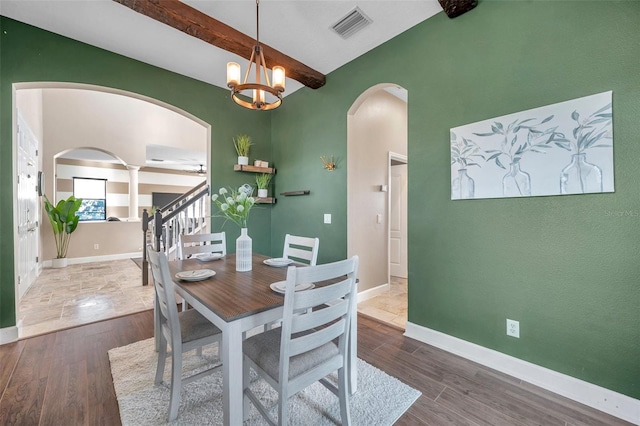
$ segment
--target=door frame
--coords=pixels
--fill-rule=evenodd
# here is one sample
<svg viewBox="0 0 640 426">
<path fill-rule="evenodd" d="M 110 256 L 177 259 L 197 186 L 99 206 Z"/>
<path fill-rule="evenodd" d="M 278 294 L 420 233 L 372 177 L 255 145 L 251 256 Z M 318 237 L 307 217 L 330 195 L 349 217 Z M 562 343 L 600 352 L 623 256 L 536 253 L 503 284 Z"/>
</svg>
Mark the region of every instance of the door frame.
<svg viewBox="0 0 640 426">
<path fill-rule="evenodd" d="M 389 151 L 388 155 L 387 170 L 387 240 L 387 282 L 390 286 L 391 280 L 391 275 L 390 273 L 391 269 L 390 265 L 391 255 L 391 178 L 392 180 L 391 171 L 392 165 L 404 164 L 408 165 L 408 156 L 394 152 Z"/>
</svg>

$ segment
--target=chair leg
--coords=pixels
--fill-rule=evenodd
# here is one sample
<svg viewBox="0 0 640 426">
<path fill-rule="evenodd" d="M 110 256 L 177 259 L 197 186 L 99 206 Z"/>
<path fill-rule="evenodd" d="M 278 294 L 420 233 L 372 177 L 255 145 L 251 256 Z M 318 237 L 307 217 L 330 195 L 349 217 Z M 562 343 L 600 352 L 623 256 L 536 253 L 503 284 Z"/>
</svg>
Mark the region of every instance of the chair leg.
<svg viewBox="0 0 640 426">
<path fill-rule="evenodd" d="M 278 409 L 278 426 L 288 426 L 288 412 L 287 408 L 288 404 L 288 399 L 281 389 L 279 392 Z"/>
<path fill-rule="evenodd" d="M 172 349 L 172 374 L 170 395 L 169 416 L 169 421 L 174 421 L 177 417 L 178 410 L 180 403 L 180 396 L 182 384 L 181 385 L 182 365 L 182 348 L 179 346 Z"/>
<path fill-rule="evenodd" d="M 340 408 L 341 417 L 342 425 L 350 425 L 351 423 L 349 405 L 349 393 L 347 376 L 347 369 L 343 367 L 338 370 L 338 385 Z"/>
<path fill-rule="evenodd" d="M 249 417 L 249 412 L 250 408 L 249 403 L 249 398 L 245 391 L 249 388 L 250 382 L 250 368 L 246 360 L 243 363 L 243 421 L 247 421 Z"/>
<path fill-rule="evenodd" d="M 157 385 L 161 384 L 164 372 L 166 362 L 167 352 L 167 342 L 161 332 L 158 355 L 158 359 L 156 371 L 155 379 L 154 383 Z"/>
</svg>

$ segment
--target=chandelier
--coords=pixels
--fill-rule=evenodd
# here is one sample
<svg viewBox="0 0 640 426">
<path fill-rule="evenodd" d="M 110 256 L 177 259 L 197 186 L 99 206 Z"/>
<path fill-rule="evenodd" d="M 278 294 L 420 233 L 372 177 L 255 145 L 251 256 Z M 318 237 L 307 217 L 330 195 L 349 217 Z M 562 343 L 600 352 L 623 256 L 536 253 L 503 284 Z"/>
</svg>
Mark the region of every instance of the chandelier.
<svg viewBox="0 0 640 426">
<path fill-rule="evenodd" d="M 256 43 L 253 48 L 246 73 L 242 84 L 240 84 L 241 69 L 239 64 L 232 62 L 227 63 L 227 85 L 231 90 L 232 99 L 238 104 L 246 108 L 256 110 L 269 110 L 274 109 L 280 106 L 282 102 L 282 94 L 285 89 L 285 69 L 280 66 L 274 66 L 272 70 L 273 85 L 271 85 L 267 71 L 266 63 L 263 54 L 263 50 L 259 41 L 259 0 L 256 0 Z M 248 82 L 248 77 L 255 62 L 255 83 Z M 250 90 L 254 91 L 251 97 L 245 92 Z M 263 75 L 265 85 L 260 81 Z M 244 99 L 252 98 L 252 103 Z"/>
</svg>

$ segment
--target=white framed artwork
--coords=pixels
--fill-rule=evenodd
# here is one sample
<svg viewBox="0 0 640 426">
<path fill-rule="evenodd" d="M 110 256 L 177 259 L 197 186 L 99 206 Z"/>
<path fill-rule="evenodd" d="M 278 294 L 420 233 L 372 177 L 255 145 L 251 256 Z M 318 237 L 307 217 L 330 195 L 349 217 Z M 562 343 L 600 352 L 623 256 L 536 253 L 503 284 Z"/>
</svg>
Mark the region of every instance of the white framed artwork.
<svg viewBox="0 0 640 426">
<path fill-rule="evenodd" d="M 450 129 L 451 159 L 451 200 L 559 195 L 614 192 L 612 91 L 593 95 L 519 112 Z"/>
</svg>

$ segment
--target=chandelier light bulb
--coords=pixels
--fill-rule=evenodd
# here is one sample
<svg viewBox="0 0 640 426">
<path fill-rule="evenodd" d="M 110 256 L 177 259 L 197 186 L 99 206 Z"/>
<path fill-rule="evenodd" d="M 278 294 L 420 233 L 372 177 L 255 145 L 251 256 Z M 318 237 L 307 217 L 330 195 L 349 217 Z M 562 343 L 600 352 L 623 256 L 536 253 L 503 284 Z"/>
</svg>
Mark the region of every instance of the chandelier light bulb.
<svg viewBox="0 0 640 426">
<path fill-rule="evenodd" d="M 282 93 L 285 89 L 285 69 L 281 66 L 273 66 L 272 72 L 273 88 Z"/>
<path fill-rule="evenodd" d="M 236 85 L 240 84 L 241 73 L 241 69 L 239 64 L 234 62 L 228 62 L 227 65 L 227 86 L 231 88 L 236 86 Z"/>
<path fill-rule="evenodd" d="M 264 91 L 260 90 L 253 90 L 253 102 L 257 109 L 261 109 L 263 104 L 265 103 L 265 96 Z"/>
</svg>

